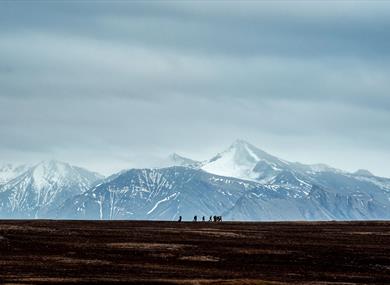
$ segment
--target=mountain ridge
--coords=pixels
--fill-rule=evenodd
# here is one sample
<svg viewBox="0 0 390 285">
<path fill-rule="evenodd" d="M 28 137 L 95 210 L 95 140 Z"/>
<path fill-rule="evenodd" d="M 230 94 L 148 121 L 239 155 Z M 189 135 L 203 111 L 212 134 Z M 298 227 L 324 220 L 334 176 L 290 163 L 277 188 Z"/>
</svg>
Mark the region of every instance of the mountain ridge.
<svg viewBox="0 0 390 285">
<path fill-rule="evenodd" d="M 374 176 L 370 172 L 362 170 L 351 173 L 322 164 L 311 165 L 283 160 L 266 152 L 243 140 L 237 140 L 225 150 L 204 161 L 196 161 L 174 153 L 170 155 L 166 161 L 169 166 L 161 167 L 123 170 L 104 179 L 96 173 L 58 161 L 50 161 L 42 162 L 8 182 L 0 186 L 0 216 L 25 217 L 32 218 L 43 217 L 67 219 L 158 219 L 174 220 L 180 215 L 189 219 L 194 215 L 221 215 L 230 220 L 311 220 L 390 219 L 390 179 Z"/>
</svg>

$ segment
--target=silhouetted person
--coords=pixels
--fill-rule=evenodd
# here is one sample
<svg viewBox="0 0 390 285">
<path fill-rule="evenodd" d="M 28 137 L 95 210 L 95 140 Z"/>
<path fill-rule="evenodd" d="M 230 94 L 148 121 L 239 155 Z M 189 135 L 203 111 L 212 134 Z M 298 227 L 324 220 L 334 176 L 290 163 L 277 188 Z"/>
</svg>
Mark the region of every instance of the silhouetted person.
<svg viewBox="0 0 390 285">
<path fill-rule="evenodd" d="M 202 219 L 203 222 L 205 222 L 205 216 L 203 216 Z"/>
<path fill-rule="evenodd" d="M 214 214 L 213 219 L 214 220 L 212 221 L 217 222 L 217 218 Z"/>
<path fill-rule="evenodd" d="M 178 222 L 181 222 L 182 220 L 182 216 L 179 216 Z"/>
<path fill-rule="evenodd" d="M 212 216 L 209 217 L 209 222 L 212 222 Z"/>
<path fill-rule="evenodd" d="M 195 214 L 193 221 L 196 222 L 197 222 L 197 216 Z"/>
</svg>

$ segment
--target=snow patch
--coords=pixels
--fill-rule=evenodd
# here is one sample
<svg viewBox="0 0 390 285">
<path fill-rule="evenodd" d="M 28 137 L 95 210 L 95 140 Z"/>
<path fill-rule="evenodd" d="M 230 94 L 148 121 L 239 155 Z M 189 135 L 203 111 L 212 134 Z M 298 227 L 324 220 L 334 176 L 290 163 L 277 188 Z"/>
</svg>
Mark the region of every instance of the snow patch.
<svg viewBox="0 0 390 285">
<path fill-rule="evenodd" d="M 151 214 L 159 205 L 160 204 L 164 202 L 168 201 L 173 198 L 177 196 L 178 193 L 173 193 L 173 194 L 163 199 L 158 201 L 151 210 L 147 212 L 147 215 Z"/>
</svg>

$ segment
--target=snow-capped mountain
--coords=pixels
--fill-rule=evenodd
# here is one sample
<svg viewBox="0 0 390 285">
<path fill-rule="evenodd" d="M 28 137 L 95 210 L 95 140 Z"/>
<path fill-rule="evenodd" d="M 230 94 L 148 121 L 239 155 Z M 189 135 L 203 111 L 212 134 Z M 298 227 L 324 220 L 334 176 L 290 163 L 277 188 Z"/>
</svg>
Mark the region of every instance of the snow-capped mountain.
<svg viewBox="0 0 390 285">
<path fill-rule="evenodd" d="M 176 153 L 173 153 L 168 156 L 168 158 L 164 161 L 163 165 L 164 167 L 177 166 L 191 167 L 196 168 L 200 166 L 201 162 L 184 157 Z"/>
<path fill-rule="evenodd" d="M 103 183 L 92 189 L 67 201 L 58 212 L 59 218 L 83 219 L 175 219 L 182 214 L 187 220 L 195 215 L 210 215 L 214 213 L 221 213 L 232 207 L 235 200 L 246 191 L 247 183 L 224 177 L 222 180 L 203 171 L 185 167 L 172 167 L 160 169 L 133 169 L 123 173 L 113 180 Z"/>
<path fill-rule="evenodd" d="M 278 173 L 287 168 L 289 164 L 286 162 L 265 152 L 242 140 L 237 140 L 226 150 L 218 154 L 209 160 L 203 163 L 201 167 L 205 171 L 217 175 L 233 177 L 246 180 L 257 181 L 261 181 L 265 182 L 273 177 Z"/>
<path fill-rule="evenodd" d="M 15 165 L 8 163 L 6 164 L 0 165 L 0 185 L 4 184 L 8 182 L 16 177 L 22 173 L 28 170 L 31 166 L 27 165 Z"/>
<path fill-rule="evenodd" d="M 322 164 L 316 164 L 310 165 L 287 161 L 276 157 L 261 150 L 246 141 L 240 140 L 236 140 L 229 148 L 208 160 L 194 164 L 190 167 L 199 168 L 209 173 L 228 177 L 232 177 L 271 186 L 275 189 L 281 188 L 288 189 L 295 192 L 295 195 L 306 196 L 314 185 L 321 185 L 325 188 L 336 189 L 336 191 L 340 191 L 345 188 L 343 184 L 349 182 L 350 179 L 359 183 L 364 182 L 369 182 L 387 192 L 390 188 L 390 179 L 377 177 L 373 175 L 367 170 L 359 170 L 354 173 L 350 173 Z M 350 185 L 346 188 L 353 190 L 359 191 L 358 184 L 355 188 Z M 370 189 L 367 185 L 363 186 Z"/>
<path fill-rule="evenodd" d="M 53 161 L 44 161 L 30 168 L 20 174 L 0 187 L 0 217 L 28 217 L 32 218 L 45 217 L 49 217 L 49 212 L 60 205 L 67 199 L 84 192 L 92 187 L 97 182 L 103 178 L 101 175 L 65 163 L 51 160 Z"/>
<path fill-rule="evenodd" d="M 57 218 L 76 219 L 116 219 L 175 220 L 181 215 L 186 220 L 191 220 L 194 215 L 209 217 L 211 215 L 222 215 L 229 220 L 319 220 L 378 219 L 390 218 L 390 204 L 387 195 L 377 187 L 371 186 L 369 193 L 344 191 L 340 192 L 329 190 L 321 186 L 313 185 L 307 191 L 306 195 L 297 195 L 295 189 L 263 185 L 256 182 L 211 174 L 199 169 L 184 167 L 172 167 L 160 169 L 134 169 L 123 173 L 113 180 L 102 184 L 84 193 L 66 201 L 57 213 Z"/>
<path fill-rule="evenodd" d="M 312 184 L 312 178 L 307 174 L 311 173 L 314 174 L 323 171 L 333 171 L 333 169 L 324 165 L 313 165 L 313 166 L 289 162 L 278 158 L 259 149 L 247 142 L 242 140 L 236 140 L 229 148 L 224 151 L 219 153 L 210 159 L 205 161 L 194 163 L 187 166 L 197 169 L 201 169 L 209 173 L 222 176 L 236 178 L 259 183 L 263 185 L 272 185 L 274 189 L 281 187 L 291 189 L 295 189 L 297 195 L 306 195 Z"/>
<path fill-rule="evenodd" d="M 365 169 L 360 169 L 353 173 L 355 176 L 359 176 L 372 177 L 374 176 L 371 172 Z"/>
<path fill-rule="evenodd" d="M 161 168 L 123 170 L 104 179 L 95 173 L 63 163 L 53 161 L 41 163 L 28 169 L 0 187 L 0 217 L 10 217 L 33 218 L 40 217 L 74 219 L 150 219 L 173 220 L 181 215 L 186 221 L 195 216 L 223 215 L 227 220 L 321 220 L 390 219 L 390 179 L 378 177 L 365 170 L 361 170 L 351 173 L 320 164 L 310 165 L 286 161 L 269 154 L 242 140 L 237 140 L 226 150 L 205 161 L 197 161 L 174 154 L 168 158 L 168 164 L 173 166 Z"/>
</svg>

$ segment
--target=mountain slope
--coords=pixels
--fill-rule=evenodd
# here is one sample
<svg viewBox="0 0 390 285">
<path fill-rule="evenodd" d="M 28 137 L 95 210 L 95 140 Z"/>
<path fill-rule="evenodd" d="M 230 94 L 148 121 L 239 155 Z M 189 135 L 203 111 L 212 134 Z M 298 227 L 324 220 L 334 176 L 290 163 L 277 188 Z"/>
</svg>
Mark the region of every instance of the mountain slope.
<svg viewBox="0 0 390 285">
<path fill-rule="evenodd" d="M 194 214 L 207 216 L 215 214 L 220 214 L 228 208 L 232 207 L 235 201 L 245 190 L 247 183 L 237 182 L 233 179 L 216 177 L 202 171 L 190 168 L 180 167 L 172 167 L 161 169 L 133 169 L 121 174 L 114 180 L 104 183 L 85 193 L 67 201 L 58 212 L 58 216 L 62 218 L 113 219 L 176 219 L 180 214 L 187 219 L 192 218 Z"/>
<path fill-rule="evenodd" d="M 104 177 L 97 174 L 78 167 L 72 166 L 66 163 L 55 161 L 44 161 L 32 167 L 26 171 L 0 187 L 0 213 L 1 217 L 30 218 L 49 217 L 49 211 L 55 209 L 67 199 L 83 192 L 92 187 L 95 183 Z"/>
</svg>

